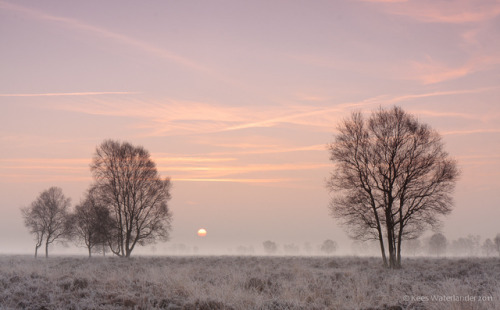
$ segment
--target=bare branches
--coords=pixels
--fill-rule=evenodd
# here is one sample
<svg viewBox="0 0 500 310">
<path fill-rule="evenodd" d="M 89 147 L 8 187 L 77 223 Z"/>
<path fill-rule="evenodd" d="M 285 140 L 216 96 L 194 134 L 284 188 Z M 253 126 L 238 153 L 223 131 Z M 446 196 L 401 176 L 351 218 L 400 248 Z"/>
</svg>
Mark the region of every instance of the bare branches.
<svg viewBox="0 0 500 310">
<path fill-rule="evenodd" d="M 169 235 L 171 219 L 171 215 L 167 203 L 171 197 L 170 193 L 171 183 L 169 178 L 161 179 L 157 171 L 155 163 L 151 160 L 148 152 L 143 147 L 136 147 L 126 142 L 122 143 L 110 140 L 106 140 L 97 148 L 91 166 L 91 170 L 99 190 L 101 202 L 110 209 L 114 225 L 110 234 L 111 238 L 108 242 L 111 249 L 116 255 L 129 257 L 131 253 L 137 244 L 142 245 L 160 240 L 167 240 Z"/>
<path fill-rule="evenodd" d="M 438 133 L 397 107 L 388 110 L 381 109 L 371 115 L 370 119 L 364 119 L 360 113 L 353 113 L 350 119 L 345 120 L 338 128 L 339 133 L 330 147 L 331 159 L 336 165 L 328 184 L 333 196 L 330 208 L 334 217 L 341 219 L 353 238 L 363 240 L 375 238 L 380 241 L 381 251 L 385 262 L 385 246 L 389 252 L 389 267 L 400 268 L 401 240 L 415 238 L 428 227 L 436 227 L 439 223 L 438 215 L 447 215 L 452 209 L 452 193 L 459 174 L 456 163 L 443 149 L 443 144 Z"/>
<path fill-rule="evenodd" d="M 68 211 L 70 204 L 70 199 L 65 197 L 60 188 L 56 187 L 52 187 L 47 190 L 43 191 L 33 203 L 27 208 L 21 210 L 24 218 L 25 226 L 30 229 L 30 233 L 34 235 L 36 244 L 35 247 L 35 256 L 36 258 L 38 249 L 45 241 L 45 253 L 48 258 L 48 248 L 50 244 L 68 235 L 68 226 L 67 222 L 68 218 Z"/>
<path fill-rule="evenodd" d="M 110 231 L 114 225 L 110 215 L 109 209 L 102 202 L 100 198 L 98 188 L 93 185 L 87 192 L 83 201 L 75 207 L 75 212 L 71 215 L 72 229 L 72 236 L 82 243 L 88 250 L 89 257 L 92 257 L 92 251 L 102 251 L 104 252 L 108 242 L 107 241 L 110 235 Z"/>
</svg>

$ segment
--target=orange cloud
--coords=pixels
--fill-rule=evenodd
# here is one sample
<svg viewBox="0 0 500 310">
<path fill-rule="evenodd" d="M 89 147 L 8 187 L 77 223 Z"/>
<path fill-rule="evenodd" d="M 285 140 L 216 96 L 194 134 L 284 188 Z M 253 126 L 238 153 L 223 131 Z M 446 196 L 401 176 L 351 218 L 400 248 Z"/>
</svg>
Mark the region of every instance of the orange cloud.
<svg viewBox="0 0 500 310">
<path fill-rule="evenodd" d="M 6 94 L 0 94 L 0 97 L 43 97 L 64 96 L 86 96 L 107 95 L 120 95 L 139 94 L 136 92 L 74 92 L 70 93 L 42 93 L 32 94 L 28 93 Z"/>
<path fill-rule="evenodd" d="M 468 135 L 473 134 L 492 133 L 500 133 L 500 129 L 472 129 L 470 130 L 458 130 L 442 132 L 442 135 Z"/>
<path fill-rule="evenodd" d="M 70 102 L 47 102 L 45 106 L 54 109 L 96 115 L 120 116 L 135 119 L 130 125 L 142 132 L 139 136 L 171 136 L 228 132 L 253 128 L 294 126 L 309 127 L 322 131 L 332 131 L 335 123 L 346 113 L 352 110 L 383 105 L 388 105 L 419 98 L 470 93 L 477 93 L 488 90 L 488 88 L 452 91 L 445 91 L 394 96 L 378 96 L 355 102 L 349 102 L 331 105 L 319 105 L 315 107 L 305 104 L 284 104 L 255 108 L 251 106 L 241 107 L 234 107 L 202 102 L 179 101 L 170 99 L 158 100 L 152 100 L 133 98 L 114 98 L 110 100 L 104 100 L 98 97 L 93 98 L 84 102 L 76 101 Z M 257 150 L 252 150 L 252 141 L 245 143 L 237 142 L 233 145 L 217 142 L 201 140 L 199 143 L 222 147 L 241 148 L 246 152 L 263 153 L 273 153 L 297 151 L 301 151 L 300 147 L 293 147 L 287 150 L 276 146 L 273 142 L 265 146 L 261 145 Z M 223 152 L 215 156 L 222 156 Z"/>
<path fill-rule="evenodd" d="M 175 182 L 175 181 L 188 182 L 219 182 L 242 183 L 282 183 L 294 181 L 297 181 L 297 179 L 284 178 L 272 179 L 260 179 L 244 178 L 238 179 L 240 178 L 175 178 L 171 179 Z"/>
<path fill-rule="evenodd" d="M 471 55 L 468 60 L 461 64 L 455 65 L 446 64 L 442 61 L 438 61 L 429 56 L 428 55 L 424 61 L 414 61 L 409 63 L 402 77 L 405 79 L 418 81 L 425 85 L 439 83 L 464 77 L 474 73 L 491 69 L 492 67 L 500 64 L 500 56 L 487 53 L 477 53 Z"/>
<path fill-rule="evenodd" d="M 373 0 L 368 0 L 368 2 L 376 2 L 384 4 L 384 8 L 387 13 L 409 17 L 422 22 L 435 23 L 451 23 L 455 24 L 468 23 L 476 23 L 492 19 L 500 15 L 500 2 L 492 0 L 466 0 L 444 1 L 427 0 L 409 1 Z"/>
<path fill-rule="evenodd" d="M 158 163 L 167 162 L 174 162 L 195 163 L 200 163 L 221 162 L 234 161 L 237 159 L 235 158 L 221 158 L 199 157 L 188 157 L 190 156 L 184 157 L 160 157 L 154 155 L 156 154 L 153 154 L 153 158 L 155 162 L 160 162 Z"/>
<path fill-rule="evenodd" d="M 174 172 L 205 172 L 226 175 L 242 174 L 246 173 L 255 172 L 282 171 L 311 170 L 320 169 L 331 166 L 330 164 L 312 163 L 294 163 L 290 164 L 262 164 L 252 165 L 230 166 L 159 166 L 158 171 L 164 171 L 169 173 Z"/>
<path fill-rule="evenodd" d="M 361 0 L 359 1 L 366 2 L 383 3 L 395 3 L 406 2 L 410 0 Z"/>
</svg>

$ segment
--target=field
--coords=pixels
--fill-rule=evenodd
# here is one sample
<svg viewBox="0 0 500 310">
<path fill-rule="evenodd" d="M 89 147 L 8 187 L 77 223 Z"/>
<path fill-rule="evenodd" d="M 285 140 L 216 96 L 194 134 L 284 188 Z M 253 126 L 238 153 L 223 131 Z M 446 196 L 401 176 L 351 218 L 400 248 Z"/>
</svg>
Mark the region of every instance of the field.
<svg viewBox="0 0 500 310">
<path fill-rule="evenodd" d="M 111 258 L 56 257 L 36 260 L 26 256 L 0 256 L 0 309 L 204 309 L 433 309 L 500 309 L 500 262 L 499 258 L 445 259 L 416 258 L 404 260 L 402 270 L 384 270 L 380 258 L 340 257 L 240 257 L 235 256 L 207 257 L 137 257 L 129 259 Z"/>
</svg>

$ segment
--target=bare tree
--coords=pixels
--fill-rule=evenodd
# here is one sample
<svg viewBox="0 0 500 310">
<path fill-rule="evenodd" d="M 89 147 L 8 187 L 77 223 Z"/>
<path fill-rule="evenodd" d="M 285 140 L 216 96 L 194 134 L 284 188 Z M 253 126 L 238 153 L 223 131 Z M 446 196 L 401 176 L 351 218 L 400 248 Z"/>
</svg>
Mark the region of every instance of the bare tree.
<svg viewBox="0 0 500 310">
<path fill-rule="evenodd" d="M 390 268 L 400 268 L 402 241 L 419 237 L 427 227 L 436 228 L 440 222 L 438 216 L 450 213 L 453 205 L 451 196 L 459 173 L 456 162 L 443 150 L 443 144 L 438 133 L 398 107 L 386 110 L 381 109 L 366 119 L 359 113 L 354 113 L 340 125 L 334 142 L 329 145 L 330 159 L 336 164 L 328 184 L 333 196 L 330 205 L 331 214 L 342 222 L 351 237 L 357 240 L 378 240 L 384 264 Z"/>
<path fill-rule="evenodd" d="M 439 233 L 435 233 L 430 237 L 429 242 L 429 252 L 438 256 L 445 253 L 448 242 L 446 238 L 443 234 Z"/>
<path fill-rule="evenodd" d="M 167 201 L 171 198 L 170 193 L 171 183 L 169 178 L 162 179 L 157 171 L 155 163 L 151 160 L 150 155 L 143 147 L 137 147 L 125 142 L 121 143 L 116 141 L 107 140 L 97 147 L 91 166 L 91 170 L 100 194 L 101 203 L 109 207 L 115 226 L 111 231 L 111 238 L 109 244 L 112 252 L 118 256 L 129 257 L 136 245 L 143 245 L 161 240 L 168 240 L 171 223 L 171 213 L 167 205 Z"/>
<path fill-rule="evenodd" d="M 479 254 L 480 240 L 480 235 L 473 235 L 469 234 L 466 238 L 461 237 L 451 242 L 450 250 L 454 255 L 459 256 L 476 256 Z"/>
<path fill-rule="evenodd" d="M 322 244 L 320 248 L 321 251 L 327 254 L 331 254 L 337 250 L 337 244 L 335 241 L 328 239 L 322 243 Z"/>
<path fill-rule="evenodd" d="M 88 250 L 89 257 L 92 257 L 92 251 L 97 252 L 102 251 L 104 254 L 108 239 L 113 225 L 109 210 L 106 206 L 102 204 L 96 187 L 91 187 L 86 194 L 86 196 L 80 204 L 75 207 L 75 212 L 71 215 L 73 237 L 78 241 L 83 243 Z"/>
<path fill-rule="evenodd" d="M 25 226 L 28 228 L 30 233 L 34 235 L 35 243 L 35 258 L 37 258 L 38 250 L 43 244 L 45 232 L 45 228 L 44 223 L 41 217 L 34 208 L 32 203 L 32 206 L 23 208 L 21 210 L 24 221 Z"/>
<path fill-rule="evenodd" d="M 406 243 L 405 250 L 410 254 L 413 256 L 417 256 L 416 255 L 421 249 L 421 243 L 419 239 L 409 239 L 411 240 L 407 240 Z"/>
<path fill-rule="evenodd" d="M 494 242 L 496 250 L 500 256 L 500 234 L 497 234 L 495 238 L 494 237 Z"/>
<path fill-rule="evenodd" d="M 490 238 L 487 238 L 484 242 L 482 246 L 482 253 L 488 257 L 492 255 L 496 250 L 495 244 L 493 242 Z"/>
<path fill-rule="evenodd" d="M 276 253 L 278 248 L 276 243 L 268 240 L 268 241 L 263 242 L 263 246 L 266 253 L 268 254 L 272 254 Z"/>
<path fill-rule="evenodd" d="M 52 187 L 47 190 L 43 191 L 31 205 L 30 207 L 22 209 L 22 212 L 26 227 L 30 228 L 30 233 L 34 234 L 36 243 L 35 248 L 35 256 L 36 258 L 38 249 L 45 240 L 45 256 L 48 257 L 48 249 L 50 244 L 68 235 L 68 211 L 70 204 L 70 199 L 65 197 L 61 188 L 56 187 Z"/>
</svg>

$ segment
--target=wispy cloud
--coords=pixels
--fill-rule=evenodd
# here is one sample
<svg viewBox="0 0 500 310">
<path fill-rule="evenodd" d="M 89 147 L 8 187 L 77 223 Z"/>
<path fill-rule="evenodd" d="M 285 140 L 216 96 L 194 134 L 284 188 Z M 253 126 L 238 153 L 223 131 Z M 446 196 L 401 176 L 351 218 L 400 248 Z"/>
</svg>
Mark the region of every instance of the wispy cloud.
<svg viewBox="0 0 500 310">
<path fill-rule="evenodd" d="M 235 158 L 224 158 L 202 157 L 195 157 L 191 156 L 177 157 L 165 157 L 160 155 L 160 156 L 153 154 L 152 155 L 153 159 L 154 157 L 155 162 L 163 163 L 170 162 L 192 163 L 210 163 L 217 162 L 215 163 L 223 162 L 234 161 L 237 159 Z"/>
<path fill-rule="evenodd" d="M 138 92 L 64 92 L 60 93 L 26 93 L 4 94 L 0 94 L 0 97 L 47 97 L 68 96 L 89 96 L 112 95 L 125 95 L 138 94 Z"/>
<path fill-rule="evenodd" d="M 485 134 L 490 133 L 494 134 L 496 133 L 500 133 L 500 129 L 472 129 L 468 130 L 455 130 L 442 132 L 442 135 L 462 135 L 481 134 Z"/>
<path fill-rule="evenodd" d="M 279 178 L 265 179 L 243 178 L 174 178 L 173 181 L 190 182 L 206 182 L 239 183 L 258 183 L 256 184 L 263 183 L 286 183 L 290 182 L 297 181 L 297 179 L 287 178 Z"/>
<path fill-rule="evenodd" d="M 131 37 L 123 34 L 118 33 L 77 20 L 59 16 L 52 15 L 48 13 L 11 3 L 10 2 L 0 1 L 0 8 L 21 14 L 28 17 L 41 20 L 45 20 L 56 23 L 64 27 L 85 32 L 106 39 L 110 39 L 116 42 L 130 46 L 168 60 L 185 67 L 204 72 L 210 73 L 210 70 L 205 66 L 195 61 L 185 57 L 143 41 Z"/>
<path fill-rule="evenodd" d="M 287 164 L 259 164 L 249 165 L 231 166 L 227 165 L 221 166 L 167 166 L 159 165 L 157 170 L 164 172 L 175 174 L 177 172 L 185 172 L 204 173 L 206 174 L 220 177 L 230 175 L 240 175 L 249 173 L 260 172 L 289 171 L 312 170 L 317 169 L 321 169 L 332 166 L 330 164 L 316 163 L 289 163 Z"/>
<path fill-rule="evenodd" d="M 225 163 L 235 161 L 235 158 L 196 157 L 192 156 L 178 157 L 169 157 L 153 156 L 153 160 L 157 163 L 158 171 L 163 175 L 169 175 L 175 180 L 185 181 L 222 182 L 267 183 L 290 181 L 290 178 L 278 178 L 270 176 L 269 178 L 256 178 L 248 177 L 248 174 L 257 173 L 314 170 L 331 166 L 329 164 L 315 163 L 297 163 L 277 164 L 229 165 Z M 80 181 L 91 180 L 88 164 L 92 159 L 76 158 L 5 158 L 0 160 L 0 176 L 7 177 L 11 180 L 16 181 L 24 180 L 28 182 L 62 181 Z M 173 163 L 178 165 L 168 165 Z"/>
<path fill-rule="evenodd" d="M 445 91 L 438 91 L 416 94 L 411 94 L 391 96 L 391 97 L 387 96 L 383 97 L 382 101 L 388 104 L 394 104 L 415 99 L 431 97 L 448 96 L 468 94 L 473 94 L 482 93 L 491 90 L 498 89 L 498 87 L 480 87 L 482 88 L 470 89 L 453 90 Z"/>
<path fill-rule="evenodd" d="M 424 0 L 413 1 L 369 0 L 362 1 L 369 2 L 379 3 L 384 6 L 384 10 L 391 14 L 406 16 L 422 22 L 435 23 L 448 23 L 457 24 L 482 22 L 496 17 L 500 15 L 500 2 L 493 0 L 456 0 L 452 2 L 448 1 Z"/>
<path fill-rule="evenodd" d="M 135 119 L 130 125 L 143 132 L 139 135 L 152 136 L 165 136 L 195 134 L 220 133 L 257 128 L 265 128 L 295 126 L 308 127 L 315 130 L 324 131 L 332 131 L 335 123 L 353 109 L 363 109 L 396 104 L 421 98 L 479 93 L 493 89 L 491 88 L 478 88 L 476 89 L 468 89 L 397 95 L 382 95 L 355 102 L 350 102 L 335 104 L 322 103 L 313 107 L 307 104 L 298 104 L 294 103 L 255 108 L 251 106 L 241 107 L 227 106 L 213 103 L 180 101 L 171 99 L 157 100 L 152 100 L 132 98 L 109 100 L 102 100 L 97 97 L 84 102 L 60 103 L 46 103 L 49 108 L 93 115 L 120 116 Z M 267 147 L 258 147 L 269 152 L 281 152 Z M 214 146 L 225 147 L 229 146 L 218 143 L 211 141 Z M 241 144 L 243 148 L 249 149 L 249 145 Z M 233 148 L 239 145 L 235 144 Z"/>
<path fill-rule="evenodd" d="M 479 71 L 483 71 L 491 68 L 491 66 L 500 64 L 500 57 L 496 56 L 483 56 L 472 57 L 464 64 L 453 67 L 434 60 L 429 57 L 423 62 L 413 62 L 410 64 L 410 68 L 411 75 L 406 78 L 410 79 L 415 79 L 425 84 L 432 84 L 457 79 Z"/>
<path fill-rule="evenodd" d="M 383 3 L 391 3 L 406 2 L 410 0 L 360 0 L 358 1 L 366 2 Z"/>
</svg>

